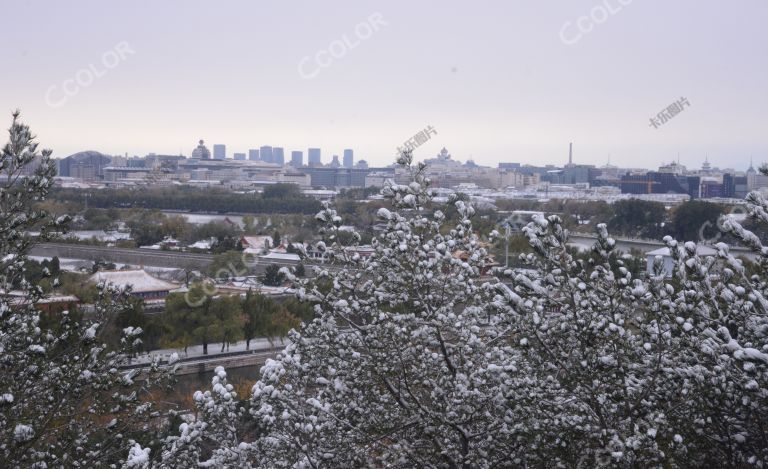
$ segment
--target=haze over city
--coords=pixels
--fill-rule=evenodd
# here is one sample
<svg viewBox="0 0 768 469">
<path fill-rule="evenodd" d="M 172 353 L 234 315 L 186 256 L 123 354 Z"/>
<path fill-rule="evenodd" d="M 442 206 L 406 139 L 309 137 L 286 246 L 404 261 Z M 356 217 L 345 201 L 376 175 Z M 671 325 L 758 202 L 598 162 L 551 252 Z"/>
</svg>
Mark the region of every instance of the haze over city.
<svg viewBox="0 0 768 469">
<path fill-rule="evenodd" d="M 768 66 L 763 58 L 768 55 L 768 4 L 759 0 L 730 3 L 702 1 L 557 0 L 543 8 L 536 2 L 334 2 L 133 2 L 119 5 L 100 2 L 3 2 L 5 40 L 0 45 L 0 101 L 7 112 L 19 107 L 57 158 L 88 149 L 118 155 L 189 154 L 202 137 L 208 143 L 226 143 L 229 155 L 263 145 L 282 146 L 287 151 L 322 147 L 324 159 L 353 147 L 356 157 L 379 167 L 393 162 L 396 147 L 429 125 L 438 133 L 414 151 L 417 159 L 433 157 L 444 146 L 457 158 L 491 166 L 507 161 L 541 165 L 566 163 L 569 142 L 574 141 L 574 161 L 583 164 L 612 164 L 628 167 L 654 167 L 678 158 L 689 167 L 699 167 L 706 156 L 713 165 L 745 170 L 752 156 L 756 165 L 768 159 L 765 129 L 768 124 Z M 648 120 L 683 97 L 690 105 L 657 129 Z M 119 60 L 108 54 L 123 43 Z M 83 69 L 91 69 L 94 77 L 76 75 Z"/>
</svg>

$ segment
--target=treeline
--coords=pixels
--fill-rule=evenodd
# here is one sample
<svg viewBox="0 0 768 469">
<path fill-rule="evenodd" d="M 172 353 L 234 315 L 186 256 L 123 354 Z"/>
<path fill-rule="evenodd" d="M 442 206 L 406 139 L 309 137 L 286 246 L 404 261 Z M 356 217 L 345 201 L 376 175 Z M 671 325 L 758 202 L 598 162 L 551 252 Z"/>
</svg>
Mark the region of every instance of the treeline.
<svg viewBox="0 0 768 469">
<path fill-rule="evenodd" d="M 313 214 L 320 210 L 321 205 L 317 200 L 303 195 L 297 186 L 290 184 L 277 184 L 266 188 L 262 194 L 251 194 L 235 193 L 222 189 L 213 188 L 173 187 L 87 190 L 70 188 L 57 188 L 51 191 L 51 199 L 63 202 L 87 203 L 89 207 L 100 208 L 138 208 L 168 210 L 182 210 L 194 212 L 208 212 L 225 213 L 232 212 L 255 213 L 294 213 Z"/>
<path fill-rule="evenodd" d="M 568 229 L 590 232 L 600 223 L 606 223 L 612 235 L 645 238 L 661 240 L 664 236 L 669 235 L 679 240 L 691 241 L 724 240 L 730 243 L 738 243 L 737 239 L 720 234 L 718 227 L 718 221 L 721 215 L 729 213 L 741 213 L 745 211 L 737 206 L 731 206 L 700 200 L 688 201 L 674 206 L 668 209 L 663 203 L 638 199 L 624 199 L 611 204 L 604 201 L 589 201 L 552 199 L 544 203 L 533 201 L 515 199 L 495 201 L 496 206 L 502 211 L 525 210 L 538 210 L 548 214 L 558 214 Z M 748 229 L 752 226 L 747 222 Z"/>
</svg>

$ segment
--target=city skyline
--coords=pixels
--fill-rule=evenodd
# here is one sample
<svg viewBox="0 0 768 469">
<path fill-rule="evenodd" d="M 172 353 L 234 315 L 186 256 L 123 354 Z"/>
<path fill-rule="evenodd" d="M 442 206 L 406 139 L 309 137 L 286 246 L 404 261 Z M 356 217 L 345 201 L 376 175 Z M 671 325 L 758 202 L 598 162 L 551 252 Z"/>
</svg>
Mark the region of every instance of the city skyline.
<svg viewBox="0 0 768 469">
<path fill-rule="evenodd" d="M 392 164 L 396 147 L 427 124 L 439 132 L 413 152 L 417 159 L 431 158 L 446 146 L 457 158 L 491 166 L 508 160 L 536 164 L 565 164 L 567 142 L 574 141 L 574 163 L 602 165 L 608 161 L 621 167 L 654 166 L 678 159 L 687 166 L 699 165 L 706 157 L 714 166 L 746 168 L 751 157 L 757 165 L 768 160 L 768 146 L 762 132 L 768 122 L 768 97 L 764 91 L 768 67 L 753 57 L 765 56 L 767 4 L 751 0 L 725 10 L 719 2 L 560 1 L 544 10 L 525 3 L 492 2 L 481 9 L 456 2 L 377 5 L 371 2 L 354 2 L 317 22 L 326 7 L 306 2 L 296 6 L 239 4 L 238 8 L 224 9 L 215 4 L 170 2 L 148 6 L 114 7 L 88 1 L 75 4 L 13 3 L 6 7 L 7 18 L 35 18 L 39 33 L 25 35 L 21 21 L 10 21 L 6 28 L 12 40 L 0 46 L 0 56 L 8 69 L 30 72 L 0 76 L 0 99 L 8 112 L 19 107 L 25 121 L 34 124 L 40 143 L 60 158 L 86 149 L 111 154 L 189 154 L 198 139 L 221 142 L 244 153 L 258 140 L 278 142 L 286 149 L 326 148 L 327 157 L 353 147 L 357 157 L 377 166 Z M 657 129 L 650 124 L 659 111 L 684 98 L 690 106 Z M 200 24 L 229 24 L 227 35 L 201 33 Z M 257 30 L 246 27 L 256 17 L 269 19 Z M 318 56 L 331 63 L 318 67 Z M 261 107 L 270 113 L 252 112 Z"/>
<path fill-rule="evenodd" d="M 564 161 L 542 161 L 538 163 L 531 163 L 520 160 L 505 160 L 490 164 L 481 164 L 471 158 L 463 158 L 451 155 L 455 161 L 464 162 L 473 162 L 481 166 L 494 167 L 507 165 L 511 163 L 524 166 L 555 167 L 582 166 L 592 166 L 599 168 L 615 167 L 626 169 L 652 169 L 671 164 L 679 164 L 691 170 L 706 168 L 733 169 L 739 172 L 745 172 L 749 167 L 758 168 L 763 164 L 750 158 L 743 167 L 731 164 L 713 164 L 707 154 L 701 161 L 684 162 L 678 155 L 668 160 L 662 160 L 657 164 L 648 164 L 620 165 L 609 159 L 601 163 L 592 163 L 579 161 L 574 158 L 573 142 L 569 142 Z M 236 155 L 240 155 L 242 160 L 255 160 L 279 164 L 276 160 L 275 153 L 279 152 L 283 157 L 282 165 L 295 166 L 296 161 L 303 161 L 304 150 L 285 150 L 284 147 L 262 146 L 258 149 L 251 149 L 241 152 L 235 151 L 230 158 L 226 152 L 226 144 L 212 144 L 211 159 L 237 160 Z M 322 148 L 306 147 L 307 153 L 313 155 L 313 160 L 305 163 L 329 165 L 338 154 L 331 152 L 326 154 L 327 158 L 323 161 Z M 370 164 L 365 158 L 355 158 L 353 149 L 346 148 L 341 152 L 344 158 L 339 161 L 341 167 L 352 167 L 360 161 Z M 140 158 L 157 155 L 176 155 L 188 158 L 197 158 L 193 151 L 186 152 L 182 151 L 178 153 L 167 153 L 150 152 L 144 155 L 112 155 L 104 154 L 110 156 Z M 427 160 L 440 155 L 439 151 L 436 155 L 417 157 L 417 161 Z M 383 167 L 395 164 L 394 160 L 381 165 L 373 165 Z M 220 154 L 225 154 L 224 158 L 216 158 L 217 148 Z M 91 152 L 99 150 L 82 150 L 74 154 Z M 290 159 L 284 157 L 285 152 L 290 153 Z M 267 159 L 262 159 L 262 154 L 266 154 Z M 347 164 L 347 155 L 351 164 Z"/>
</svg>

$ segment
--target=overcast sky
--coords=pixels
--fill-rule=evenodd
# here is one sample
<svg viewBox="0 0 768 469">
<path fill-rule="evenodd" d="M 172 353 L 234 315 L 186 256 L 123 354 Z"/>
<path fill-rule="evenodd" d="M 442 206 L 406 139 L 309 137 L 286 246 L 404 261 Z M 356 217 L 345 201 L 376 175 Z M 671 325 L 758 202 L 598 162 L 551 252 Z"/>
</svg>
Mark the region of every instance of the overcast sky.
<svg viewBox="0 0 768 469">
<path fill-rule="evenodd" d="M 408 1 L 369 2 L 141 1 L 2 1 L 4 41 L 0 42 L 0 105 L 8 114 L 18 107 L 43 144 L 61 157 L 87 148 L 113 154 L 143 155 L 149 152 L 189 155 L 198 139 L 227 145 L 228 155 L 264 145 L 282 146 L 288 151 L 321 146 L 324 161 L 348 148 L 373 164 L 390 164 L 397 147 L 430 124 L 438 132 L 415 151 L 417 158 L 431 157 L 444 146 L 457 158 L 495 165 L 499 161 L 564 164 L 569 140 L 574 142 L 574 162 L 602 165 L 608 160 L 620 166 L 655 167 L 680 155 L 681 163 L 698 168 L 707 154 L 714 165 L 745 169 L 752 155 L 757 163 L 768 160 L 768 2 L 761 0 L 734 1 L 694 0 Z M 650 119 L 683 97 L 691 104 L 658 128 L 650 126 Z"/>
</svg>

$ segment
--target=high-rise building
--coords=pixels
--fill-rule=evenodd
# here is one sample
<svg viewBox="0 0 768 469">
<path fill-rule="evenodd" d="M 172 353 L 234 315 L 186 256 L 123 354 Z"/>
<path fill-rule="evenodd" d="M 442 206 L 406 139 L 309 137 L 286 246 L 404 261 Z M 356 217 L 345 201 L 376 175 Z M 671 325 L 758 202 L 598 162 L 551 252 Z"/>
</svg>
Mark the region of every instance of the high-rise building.
<svg viewBox="0 0 768 469">
<path fill-rule="evenodd" d="M 233 153 L 233 156 L 234 160 L 239 160 L 241 161 L 246 160 L 246 154 L 244 153 Z"/>
<path fill-rule="evenodd" d="M 354 162 L 353 151 L 352 149 L 344 149 L 343 154 L 343 166 L 346 168 L 351 168 L 354 166 Z"/>
<path fill-rule="evenodd" d="M 214 144 L 213 147 L 213 158 L 217 160 L 221 160 L 226 159 L 226 145 L 224 144 Z"/>
<path fill-rule="evenodd" d="M 337 168 L 341 167 L 341 162 L 340 164 L 338 155 L 333 155 L 332 160 L 329 165 L 332 168 Z"/>
<path fill-rule="evenodd" d="M 273 163 L 273 150 L 271 146 L 261 146 L 259 151 L 260 157 L 261 160 L 266 162 L 269 163 Z"/>
<path fill-rule="evenodd" d="M 248 154 L 248 159 L 253 161 L 255 160 L 259 160 L 259 150 L 257 149 L 249 149 Z"/>
<path fill-rule="evenodd" d="M 292 151 L 291 156 L 291 166 L 292 166 L 296 168 L 303 166 L 303 152 L 301 151 Z"/>
<path fill-rule="evenodd" d="M 321 157 L 321 148 L 308 148 L 308 166 L 314 166 L 312 165 L 318 166 L 322 164 Z"/>
<path fill-rule="evenodd" d="M 276 164 L 283 166 L 285 162 L 284 153 L 284 149 L 281 147 L 275 147 L 271 150 L 273 150 L 273 163 Z"/>
</svg>

